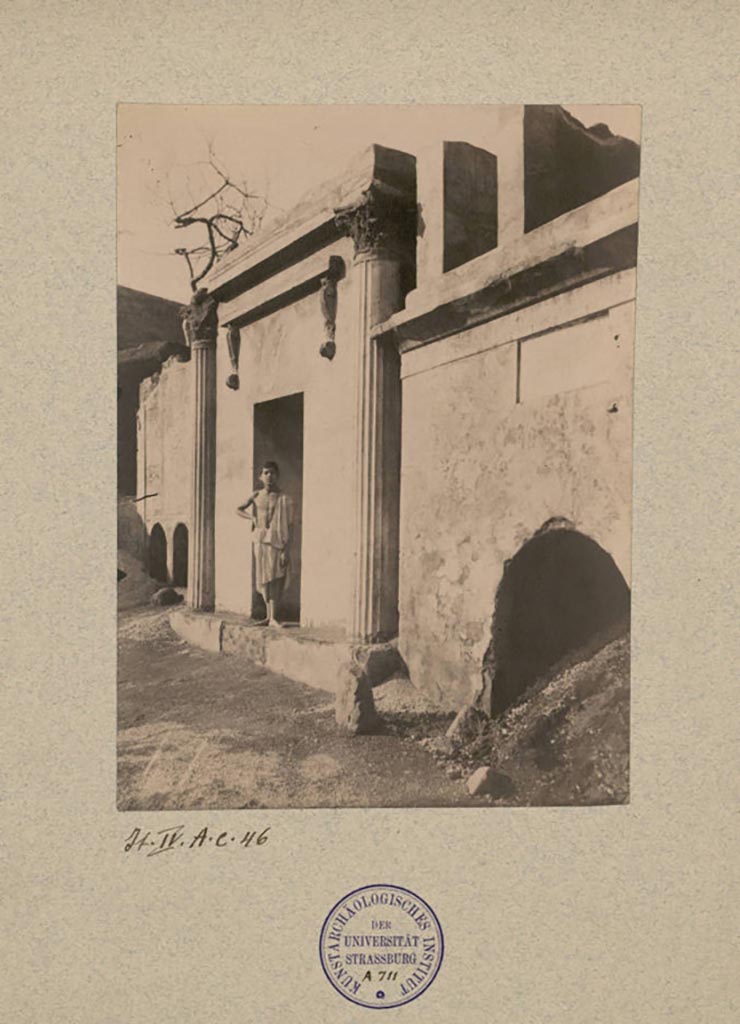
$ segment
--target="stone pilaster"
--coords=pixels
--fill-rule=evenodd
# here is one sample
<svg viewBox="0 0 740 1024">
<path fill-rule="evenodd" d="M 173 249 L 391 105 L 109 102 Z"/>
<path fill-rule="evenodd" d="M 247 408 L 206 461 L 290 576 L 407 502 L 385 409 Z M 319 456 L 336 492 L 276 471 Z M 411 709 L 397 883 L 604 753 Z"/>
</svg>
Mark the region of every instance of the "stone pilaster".
<svg viewBox="0 0 740 1024">
<path fill-rule="evenodd" d="M 195 413 L 192 523 L 191 530 L 188 603 L 195 610 L 208 611 L 213 609 L 215 594 L 215 550 L 214 539 L 215 502 L 215 429 L 216 388 L 216 340 L 196 340 L 191 348 L 194 367 Z"/>
<path fill-rule="evenodd" d="M 337 224 L 355 240 L 355 283 L 358 305 L 355 496 L 355 562 L 353 586 L 352 636 L 365 642 L 378 642 L 396 635 L 398 627 L 398 572 L 401 402 L 400 361 L 395 347 L 376 341 L 371 329 L 402 307 L 401 271 L 404 251 L 415 238 L 415 209 L 404 198 L 372 187 L 361 202 L 337 212 Z"/>
<path fill-rule="evenodd" d="M 194 417 L 193 495 L 188 578 L 188 603 L 195 611 L 213 611 L 215 600 L 215 548 L 214 525 L 215 521 L 216 409 L 216 341 L 218 324 L 215 301 L 202 288 L 195 295 L 189 308 L 188 319 L 192 327 L 191 342 L 194 383 Z"/>
</svg>

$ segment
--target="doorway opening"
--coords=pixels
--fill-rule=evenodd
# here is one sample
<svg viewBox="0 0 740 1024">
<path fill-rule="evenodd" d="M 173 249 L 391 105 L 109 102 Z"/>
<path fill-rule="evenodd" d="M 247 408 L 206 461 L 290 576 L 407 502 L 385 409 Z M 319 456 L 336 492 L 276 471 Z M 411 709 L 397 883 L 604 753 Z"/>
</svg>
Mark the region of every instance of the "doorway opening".
<svg viewBox="0 0 740 1024">
<path fill-rule="evenodd" d="M 154 580 L 163 583 L 167 583 L 167 542 L 165 532 L 160 524 L 156 523 L 151 530 L 148 553 L 149 573 Z"/>
<path fill-rule="evenodd" d="M 293 522 L 288 580 L 278 608 L 278 615 L 282 621 L 300 623 L 302 532 L 303 442 L 304 424 L 304 394 L 299 393 L 254 405 L 254 435 L 253 464 L 256 486 L 260 487 L 259 476 L 265 461 L 275 461 L 279 468 L 278 486 L 291 500 L 293 511 Z M 266 615 L 265 605 L 253 582 L 252 605 L 252 617 L 262 620 Z"/>
<path fill-rule="evenodd" d="M 179 523 L 174 530 L 173 539 L 173 585 L 176 587 L 187 587 L 188 577 L 188 530 L 184 523 Z"/>
<path fill-rule="evenodd" d="M 484 658 L 483 671 L 492 715 L 497 715 L 522 699 L 529 687 L 569 656 L 583 660 L 629 627 L 630 590 L 611 556 L 589 537 L 570 528 L 547 528 L 526 543 L 507 565 L 496 596 L 491 642 Z"/>
</svg>

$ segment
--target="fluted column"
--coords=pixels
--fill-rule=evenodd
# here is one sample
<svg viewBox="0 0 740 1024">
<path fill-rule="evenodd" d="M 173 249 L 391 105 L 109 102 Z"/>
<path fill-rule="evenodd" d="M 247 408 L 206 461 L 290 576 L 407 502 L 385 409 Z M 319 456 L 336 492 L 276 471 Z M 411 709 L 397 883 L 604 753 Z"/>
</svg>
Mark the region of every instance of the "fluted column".
<svg viewBox="0 0 740 1024">
<path fill-rule="evenodd" d="M 355 240 L 355 273 L 358 308 L 355 494 L 354 545 L 355 551 L 351 626 L 353 637 L 368 642 L 382 641 L 398 634 L 398 572 L 401 402 L 400 359 L 396 349 L 373 338 L 372 328 L 403 306 L 401 277 L 404 254 L 413 244 L 415 229 L 413 205 L 399 195 L 373 187 L 367 191 L 362 202 L 337 212 L 337 223 Z"/>
<path fill-rule="evenodd" d="M 216 347 L 217 325 L 216 302 L 203 291 L 196 293 L 190 308 L 191 345 L 194 380 L 194 419 L 193 487 L 188 582 L 188 603 L 195 611 L 213 611 L 215 599 L 215 538 L 214 534 L 215 512 L 216 414 Z"/>
</svg>

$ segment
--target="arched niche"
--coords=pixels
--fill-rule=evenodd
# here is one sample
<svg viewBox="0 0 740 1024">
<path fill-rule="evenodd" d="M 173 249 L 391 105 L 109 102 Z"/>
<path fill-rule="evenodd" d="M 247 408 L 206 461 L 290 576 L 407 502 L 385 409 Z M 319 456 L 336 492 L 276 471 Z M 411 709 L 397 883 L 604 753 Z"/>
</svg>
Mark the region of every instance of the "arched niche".
<svg viewBox="0 0 740 1024">
<path fill-rule="evenodd" d="M 188 529 L 185 524 L 179 523 L 175 528 L 173 535 L 173 585 L 177 587 L 186 587 L 188 582 Z"/>
<path fill-rule="evenodd" d="M 148 547 L 148 559 L 149 575 L 159 582 L 166 583 L 168 578 L 167 569 L 167 541 L 165 533 L 161 525 L 157 523 L 151 528 Z"/>
<path fill-rule="evenodd" d="M 519 701 L 534 682 L 547 676 L 556 666 L 585 658 L 627 628 L 630 604 L 629 588 L 611 556 L 592 539 L 576 530 L 566 520 L 552 520 L 526 542 L 506 565 L 495 599 L 491 641 L 483 661 L 484 707 L 495 716 Z"/>
</svg>

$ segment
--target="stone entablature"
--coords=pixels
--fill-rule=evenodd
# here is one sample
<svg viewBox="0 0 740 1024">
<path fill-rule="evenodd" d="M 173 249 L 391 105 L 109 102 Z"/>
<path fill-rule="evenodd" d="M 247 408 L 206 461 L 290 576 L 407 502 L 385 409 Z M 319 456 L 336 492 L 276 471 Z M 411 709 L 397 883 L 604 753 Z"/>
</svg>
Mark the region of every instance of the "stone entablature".
<svg viewBox="0 0 740 1024">
<path fill-rule="evenodd" d="M 311 193 L 278 222 L 251 249 L 239 249 L 219 262 L 205 281 L 210 293 L 221 301 L 226 301 L 324 248 L 348 233 L 349 225 L 337 220 L 336 211 L 347 212 L 366 203 L 375 204 L 377 195 L 387 196 L 407 206 L 416 202 L 416 162 L 414 156 L 373 144 L 362 152 L 341 175 Z"/>
<path fill-rule="evenodd" d="M 611 275 L 607 278 L 584 284 L 495 318 L 488 317 L 479 326 L 493 320 L 486 330 L 468 330 L 436 338 L 437 344 L 419 344 L 417 340 L 398 341 L 402 355 L 401 378 L 406 378 L 452 362 L 481 354 L 490 349 L 540 336 L 557 326 L 570 326 L 593 318 L 605 311 L 634 301 L 636 296 L 636 270 L 632 268 Z"/>
<path fill-rule="evenodd" d="M 518 238 L 424 284 L 406 296 L 405 307 L 377 328 L 378 335 L 388 335 L 407 348 L 466 328 L 512 311 L 517 304 L 526 305 L 539 301 L 545 285 L 556 292 L 565 288 L 579 275 L 578 285 L 590 277 L 604 276 L 635 265 L 637 254 L 638 180 L 633 180 L 594 200 Z M 551 264 L 554 272 L 552 281 L 544 282 L 533 275 L 526 279 L 526 271 L 536 272 L 543 264 Z M 511 287 L 515 281 L 526 289 L 518 293 Z M 600 246 L 601 240 L 611 240 Z"/>
<path fill-rule="evenodd" d="M 221 326 L 233 324 L 238 327 L 244 327 L 307 295 L 320 289 L 322 280 L 327 277 L 339 282 L 345 273 L 345 265 L 341 256 L 328 249 L 307 257 L 299 262 L 277 270 L 270 277 L 248 289 L 220 302 L 219 307 L 219 318 Z"/>
</svg>

